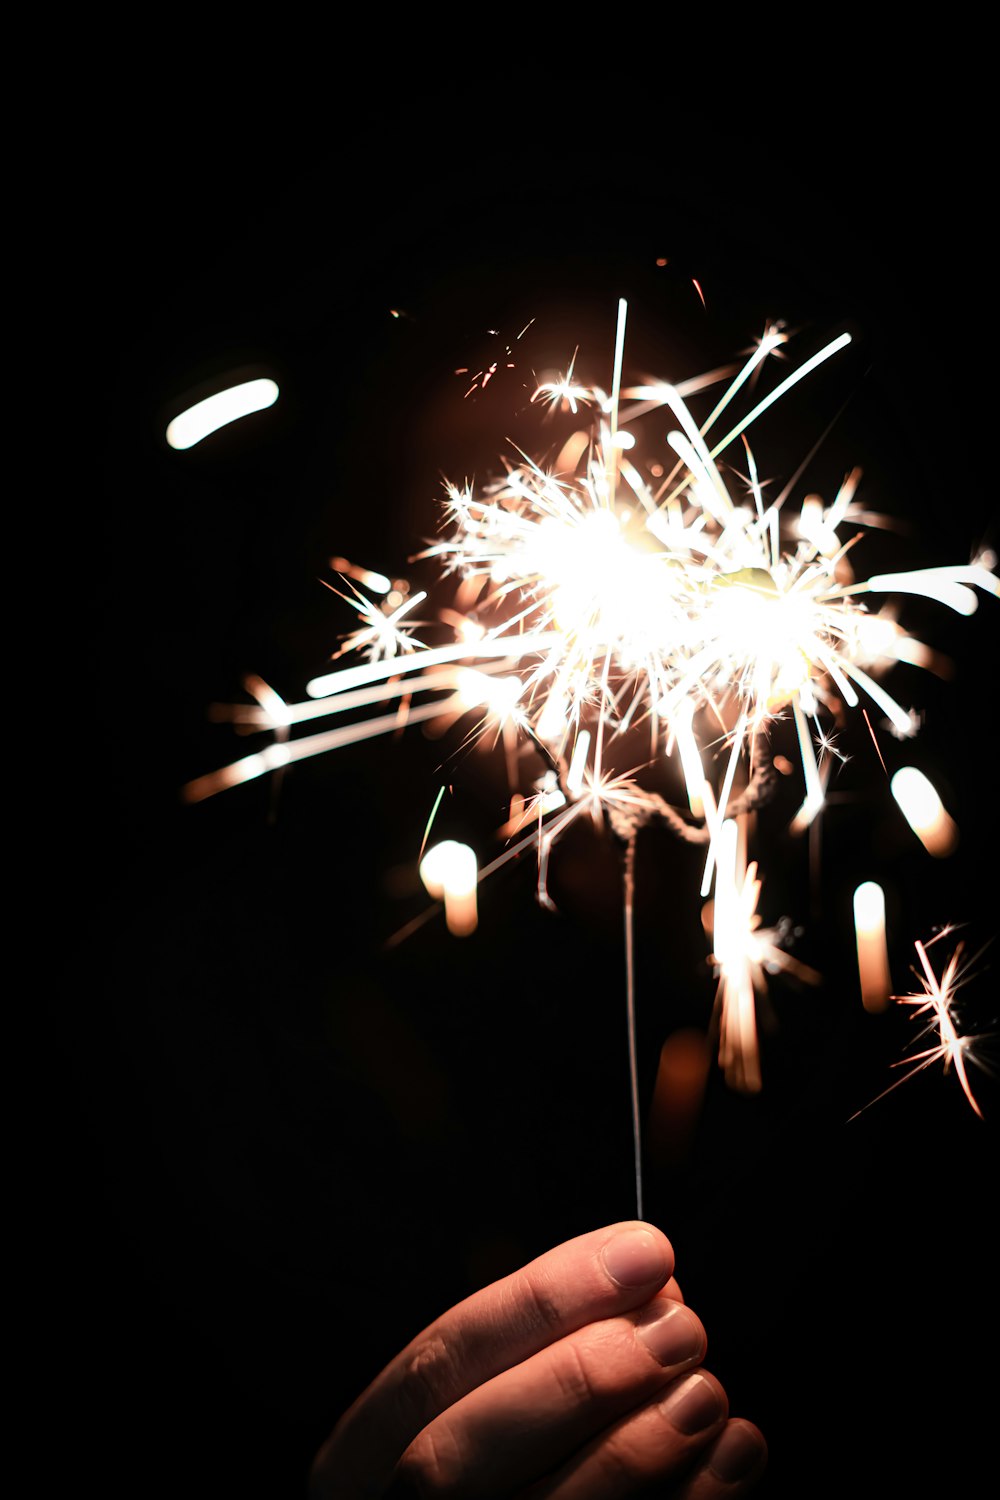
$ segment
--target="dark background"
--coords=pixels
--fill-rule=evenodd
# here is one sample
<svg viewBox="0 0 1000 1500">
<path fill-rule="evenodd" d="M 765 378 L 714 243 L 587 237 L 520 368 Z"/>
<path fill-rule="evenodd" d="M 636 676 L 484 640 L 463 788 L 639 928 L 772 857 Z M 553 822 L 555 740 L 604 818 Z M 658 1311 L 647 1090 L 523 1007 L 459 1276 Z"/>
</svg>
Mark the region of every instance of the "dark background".
<svg viewBox="0 0 1000 1500">
<path fill-rule="evenodd" d="M 799 330 L 790 364 L 848 327 L 856 342 L 754 429 L 761 473 L 786 477 L 840 412 L 803 486 L 831 497 L 848 467 L 864 467 L 863 500 L 898 523 L 861 544 L 861 570 L 967 560 L 993 531 L 992 435 L 984 414 L 996 333 L 989 279 L 983 158 L 974 116 L 847 134 L 701 128 L 693 160 L 651 143 L 604 149 L 507 120 L 476 131 L 458 115 L 397 113 L 374 132 L 361 117 L 311 139 L 193 157 L 194 127 L 83 153 L 72 182 L 82 275 L 73 334 L 96 417 L 78 474 L 78 511 L 57 549 L 70 563 L 61 647 L 83 706 L 50 793 L 60 854 L 46 897 L 60 904 L 36 1132 L 52 1144 L 38 1224 L 43 1450 L 59 1471 L 99 1473 L 104 1494 L 301 1495 L 310 1458 L 339 1411 L 433 1314 L 563 1238 L 633 1214 L 617 853 L 590 835 L 568 839 L 553 863 L 557 916 L 536 906 L 530 857 L 483 886 L 479 932 L 458 943 L 433 920 L 395 948 L 385 941 L 424 907 L 411 871 L 446 753 L 418 730 L 299 765 L 274 795 L 264 780 L 186 808 L 179 787 L 249 748 L 206 716 L 210 703 L 238 701 L 249 670 L 297 700 L 352 619 L 319 581 L 332 554 L 424 582 L 408 560 L 436 525 L 441 477 L 484 476 L 508 440 L 552 442 L 526 405 L 534 374 L 564 366 L 578 343 L 582 374 L 608 379 L 618 296 L 630 298 L 626 372 L 681 379 L 738 356 L 774 317 Z M 674 1241 L 682 1286 L 710 1330 L 710 1365 L 769 1438 L 773 1461 L 761 1495 L 875 1495 L 920 1484 L 964 1495 L 989 1452 L 996 1407 L 995 1083 L 980 1077 L 985 1125 L 937 1066 L 871 1107 L 915 1029 L 900 1009 L 874 1019 L 860 1009 L 849 904 L 859 878 L 879 877 L 888 888 L 894 978 L 908 989 L 912 943 L 945 921 L 966 921 L 972 949 L 994 937 L 995 743 L 989 738 L 996 603 L 967 620 L 913 600 L 902 619 L 955 662 L 950 682 L 900 667 L 889 685 L 926 717 L 910 746 L 879 736 L 890 770 L 910 759 L 930 772 L 963 831 L 957 855 L 934 863 L 901 824 L 863 726 L 844 732 L 851 756 L 822 825 L 822 881 L 810 884 L 807 847 L 762 818 L 763 915 L 802 924 L 796 951 L 825 975 L 818 993 L 773 981 L 761 1097 L 741 1099 L 713 1072 L 685 1140 L 650 1124 L 647 1213 Z M 644 1102 L 651 1098 L 661 1043 L 680 1026 L 707 1027 L 713 989 L 695 897 L 697 857 L 652 831 L 638 854 L 639 1015 Z M 161 435 L 188 390 L 243 365 L 275 375 L 278 405 L 179 455 Z M 500 760 L 479 751 L 453 760 L 439 828 L 490 857 L 505 798 Z M 988 951 L 968 995 L 973 1029 L 996 1029 L 995 981 Z M 532 317 L 508 369 L 472 399 L 456 368 L 489 365 Z"/>
</svg>

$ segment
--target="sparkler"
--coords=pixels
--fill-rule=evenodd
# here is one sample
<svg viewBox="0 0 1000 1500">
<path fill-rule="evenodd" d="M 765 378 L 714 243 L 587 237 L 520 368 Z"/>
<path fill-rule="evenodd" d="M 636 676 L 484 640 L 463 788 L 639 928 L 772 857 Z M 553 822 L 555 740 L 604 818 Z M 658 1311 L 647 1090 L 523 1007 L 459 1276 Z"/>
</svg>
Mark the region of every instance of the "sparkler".
<svg viewBox="0 0 1000 1500">
<path fill-rule="evenodd" d="M 856 503 L 861 471 L 849 471 L 830 504 L 810 494 L 794 515 L 787 490 L 769 501 L 747 435 L 757 418 L 851 341 L 844 333 L 806 358 L 734 422 L 731 409 L 763 375 L 771 356 L 790 341 L 783 327 L 769 327 L 743 365 L 680 384 L 623 384 L 626 306 L 621 302 L 610 389 L 584 384 L 576 374 L 576 353 L 565 375 L 539 385 L 531 400 L 540 410 L 589 417 L 547 464 L 516 451 L 486 487 L 447 485 L 442 532 L 417 558 L 436 564 L 454 591 L 428 628 L 410 613 L 430 595 L 337 560 L 360 623 L 337 652 L 365 658 L 314 678 L 305 703 L 287 704 L 258 682 L 255 703 L 219 711 L 246 729 L 275 732 L 274 744 L 187 785 L 193 802 L 302 758 L 398 729 L 401 722 L 475 720 L 470 739 L 491 730 L 504 744 L 512 790 L 505 852 L 478 872 L 479 880 L 528 847 L 538 850 L 538 900 L 551 905 L 546 878 L 551 851 L 567 827 L 582 816 L 610 828 L 624 846 L 627 994 L 639 1209 L 641 1202 L 634 1024 L 632 901 L 634 838 L 652 820 L 706 849 L 700 894 L 715 892 L 713 947 L 720 977 L 717 1005 L 720 1060 L 731 1084 L 752 1091 L 761 1086 L 754 1008 L 767 969 L 797 967 L 781 950 L 779 932 L 760 929 L 755 911 L 761 884 L 745 857 L 746 815 L 770 796 L 774 777 L 769 735 L 778 720 L 792 720 L 798 745 L 802 800 L 791 827 L 806 830 L 824 806 L 830 722 L 848 710 L 878 710 L 898 737 L 915 733 L 917 718 L 888 692 L 880 679 L 896 661 L 931 667 L 935 655 L 900 627 L 894 612 L 869 608 L 870 597 L 920 594 L 965 615 L 977 608 L 977 590 L 1000 593 L 988 554 L 965 564 L 857 578 L 851 556 L 867 518 Z M 677 754 L 687 790 L 688 809 L 674 807 L 614 762 L 629 733 L 641 727 L 648 738 L 647 765 Z M 645 421 L 668 419 L 668 454 L 632 460 Z M 292 729 L 335 714 L 350 716 L 341 727 L 295 739 Z M 700 424 L 688 404 L 722 385 L 722 393 Z M 520 763 L 533 752 L 542 772 L 524 786 Z M 710 750 L 718 761 L 717 790 L 704 765 Z M 364 718 L 365 710 L 396 700 L 394 712 Z M 947 1052 L 965 1086 L 961 1049 Z"/>
</svg>

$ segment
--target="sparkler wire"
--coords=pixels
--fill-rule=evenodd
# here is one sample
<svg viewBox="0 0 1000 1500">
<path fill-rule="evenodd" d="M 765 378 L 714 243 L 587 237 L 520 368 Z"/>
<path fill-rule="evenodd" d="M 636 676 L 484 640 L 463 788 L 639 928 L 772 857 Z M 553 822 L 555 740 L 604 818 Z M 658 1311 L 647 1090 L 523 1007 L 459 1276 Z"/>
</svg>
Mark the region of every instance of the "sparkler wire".
<svg viewBox="0 0 1000 1500">
<path fill-rule="evenodd" d="M 637 1218 L 643 1219 L 643 1184 L 635 1009 L 634 917 L 635 863 L 636 834 L 634 831 L 628 839 L 625 849 L 623 882 L 624 890 L 624 917 L 626 972 L 626 1000 L 629 1066 L 634 1155 Z"/>
</svg>

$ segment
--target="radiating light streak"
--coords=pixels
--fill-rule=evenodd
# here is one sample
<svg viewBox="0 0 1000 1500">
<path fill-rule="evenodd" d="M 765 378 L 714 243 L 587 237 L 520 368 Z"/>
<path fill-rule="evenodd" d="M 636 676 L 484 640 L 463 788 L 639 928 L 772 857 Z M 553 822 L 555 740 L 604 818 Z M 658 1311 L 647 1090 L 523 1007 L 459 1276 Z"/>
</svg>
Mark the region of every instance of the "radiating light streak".
<svg viewBox="0 0 1000 1500">
<path fill-rule="evenodd" d="M 591 737 L 589 731 L 582 731 L 577 737 L 570 766 L 566 778 L 567 789 L 572 796 L 577 797 L 582 790 Z"/>
<path fill-rule="evenodd" d="M 877 1013 L 887 1008 L 892 994 L 892 986 L 886 938 L 885 896 L 882 887 L 872 880 L 859 885 L 854 892 L 853 903 L 860 984 L 863 1005 L 868 1012 Z"/>
<path fill-rule="evenodd" d="M 908 766 L 897 770 L 890 780 L 891 791 L 910 827 L 930 854 L 938 858 L 950 855 L 958 844 L 958 828 L 944 807 L 937 791 L 927 776 L 916 767 Z"/>
<path fill-rule="evenodd" d="M 862 586 L 866 591 L 916 594 L 935 600 L 965 616 L 973 614 L 979 606 L 973 586 L 986 590 L 1000 598 L 1000 580 L 984 567 L 973 564 L 965 566 L 928 568 L 908 572 L 874 575 Z"/>
<path fill-rule="evenodd" d="M 166 442 L 175 450 L 189 449 L 220 428 L 257 411 L 265 409 L 274 404 L 279 394 L 279 388 L 272 379 L 258 378 L 229 388 L 203 400 L 176 416 L 166 427 Z"/>
<path fill-rule="evenodd" d="M 399 728 L 398 712 L 287 743 L 274 744 L 218 770 L 188 782 L 181 791 L 186 802 L 198 802 L 229 788 L 245 783 L 269 772 L 295 762 L 395 731 Z M 446 705 L 437 702 L 412 707 L 407 715 L 409 723 L 418 723 L 441 714 Z"/>
<path fill-rule="evenodd" d="M 705 811 L 707 784 L 700 752 L 693 728 L 694 704 L 688 698 L 679 705 L 673 719 L 673 729 L 681 760 L 690 810 L 695 819 L 703 818 Z"/>
<path fill-rule="evenodd" d="M 824 806 L 825 792 L 807 722 L 800 703 L 793 699 L 793 712 L 806 788 L 806 795 L 791 825 L 793 832 L 800 833 L 811 824 Z"/>
<path fill-rule="evenodd" d="M 723 452 L 735 438 L 739 436 L 766 410 L 809 373 L 837 352 L 851 343 L 851 335 L 846 332 L 832 341 L 793 372 L 766 397 L 710 451 L 713 459 Z"/>
<path fill-rule="evenodd" d="M 905 710 L 876 682 L 852 661 L 842 657 L 840 664 L 843 671 L 856 681 L 873 701 L 883 710 L 892 725 L 901 737 L 908 738 L 916 732 L 916 722 L 912 713 Z"/>
<path fill-rule="evenodd" d="M 362 689 L 332 695 L 310 702 L 283 704 L 279 713 L 261 704 L 214 705 L 211 716 L 217 720 L 223 719 L 255 729 L 263 730 L 274 727 L 279 723 L 294 725 L 355 710 L 415 693 L 426 693 L 456 690 L 460 669 L 453 666 L 437 672 L 422 672 L 415 683 L 409 676 L 398 676 L 387 682 L 375 683 Z M 510 658 L 496 662 L 480 662 L 475 672 L 484 676 L 510 669 Z"/>
<path fill-rule="evenodd" d="M 702 898 L 707 897 L 711 886 L 720 832 L 725 825 L 724 820 L 746 727 L 746 712 L 740 718 L 733 736 L 733 743 L 718 803 L 717 816 L 710 841 L 701 888 Z"/>
<path fill-rule="evenodd" d="M 294 721 L 292 709 L 274 689 L 256 674 L 248 674 L 244 680 L 244 686 L 248 692 L 257 699 L 260 711 L 263 715 L 269 727 L 285 729 Z"/>
<path fill-rule="evenodd" d="M 430 832 L 446 790 L 443 784 L 439 789 L 426 824 L 418 856 L 418 865 L 423 858 Z"/>
<path fill-rule="evenodd" d="M 627 299 L 621 298 L 618 305 L 610 412 L 611 420 L 611 436 L 614 441 L 618 428 L 618 411 L 621 387 L 622 366 L 624 350 L 625 331 L 627 315 Z"/>
<path fill-rule="evenodd" d="M 543 633 L 536 635 L 513 636 L 506 638 L 484 639 L 474 644 L 462 641 L 444 647 L 427 649 L 417 656 L 386 662 L 375 662 L 352 668 L 346 668 L 317 677 L 306 684 L 306 692 L 310 697 L 319 698 L 383 680 L 389 676 L 419 672 L 449 662 L 456 662 L 473 656 L 522 658 L 542 652 L 554 639 L 549 635 Z"/>
<path fill-rule="evenodd" d="M 667 383 L 661 382 L 656 384 L 632 386 L 623 390 L 622 395 L 627 399 L 636 401 L 637 405 L 628 407 L 621 414 L 621 421 L 631 422 L 664 405 L 662 393 Z M 739 366 L 731 364 L 674 384 L 673 389 L 684 399 L 729 379 L 737 372 Z"/>
<path fill-rule="evenodd" d="M 769 328 L 747 362 L 733 381 L 701 427 L 702 437 L 706 434 L 746 382 L 767 356 L 786 341 L 786 335 L 779 330 Z"/>
<path fill-rule="evenodd" d="M 330 559 L 329 565 L 332 570 L 361 583 L 372 592 L 383 595 L 388 594 L 392 588 L 392 581 L 383 574 L 351 563 L 348 559 L 338 556 Z"/>
</svg>

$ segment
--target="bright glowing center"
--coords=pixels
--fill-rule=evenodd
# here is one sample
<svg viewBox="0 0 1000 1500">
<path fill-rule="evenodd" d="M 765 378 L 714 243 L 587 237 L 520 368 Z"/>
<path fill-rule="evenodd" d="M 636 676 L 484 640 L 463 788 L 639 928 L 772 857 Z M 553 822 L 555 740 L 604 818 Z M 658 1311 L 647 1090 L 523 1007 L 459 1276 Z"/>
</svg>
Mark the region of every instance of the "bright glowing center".
<svg viewBox="0 0 1000 1500">
<path fill-rule="evenodd" d="M 815 617 L 807 597 L 778 591 L 769 578 L 765 585 L 734 583 L 716 588 L 708 614 L 710 630 L 722 653 L 737 667 L 759 708 L 773 709 L 789 701 L 809 679 L 811 672 L 809 648 L 815 637 Z"/>
<path fill-rule="evenodd" d="M 664 573 L 657 557 L 630 544 L 615 513 L 596 509 L 582 517 L 579 523 L 571 526 L 551 517 L 538 528 L 536 565 L 538 574 L 551 586 L 550 605 L 557 628 L 572 635 L 583 645 L 614 648 L 629 666 L 648 652 L 651 643 L 663 647 L 669 642 L 670 617 L 663 587 Z"/>
</svg>

